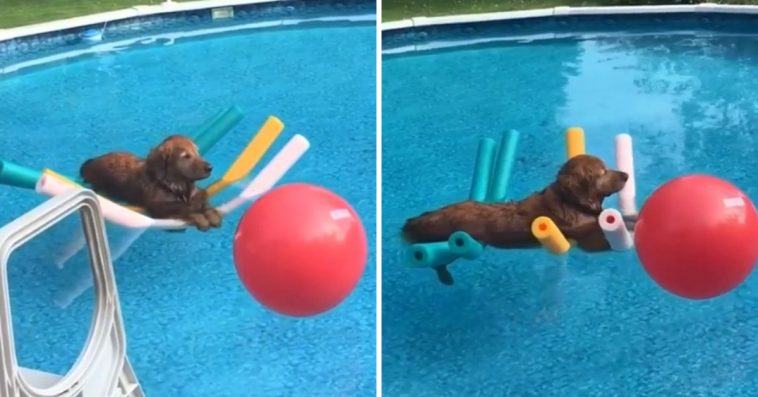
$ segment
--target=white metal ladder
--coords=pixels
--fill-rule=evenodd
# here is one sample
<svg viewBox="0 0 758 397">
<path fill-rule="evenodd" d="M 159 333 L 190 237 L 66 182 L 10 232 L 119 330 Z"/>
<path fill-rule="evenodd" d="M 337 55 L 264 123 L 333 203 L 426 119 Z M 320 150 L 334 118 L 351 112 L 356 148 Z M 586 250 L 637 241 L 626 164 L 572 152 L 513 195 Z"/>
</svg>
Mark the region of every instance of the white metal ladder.
<svg viewBox="0 0 758 397">
<path fill-rule="evenodd" d="M 51 199 L 0 229 L 0 397 L 143 397 L 144 395 L 126 355 L 126 342 L 116 286 L 102 214 L 96 195 L 91 190 L 76 190 Z M 85 348 L 70 371 L 63 376 L 18 366 L 14 343 L 8 283 L 8 260 L 14 250 L 53 225 L 77 211 L 80 212 L 88 249 L 95 290 L 95 313 L 90 329 Z"/>
</svg>

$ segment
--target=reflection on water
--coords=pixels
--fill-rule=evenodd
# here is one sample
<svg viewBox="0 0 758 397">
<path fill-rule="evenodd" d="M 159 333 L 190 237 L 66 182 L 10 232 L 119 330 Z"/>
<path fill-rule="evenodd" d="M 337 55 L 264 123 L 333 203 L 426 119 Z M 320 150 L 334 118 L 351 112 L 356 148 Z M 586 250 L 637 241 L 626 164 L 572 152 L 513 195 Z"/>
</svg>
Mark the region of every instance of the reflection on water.
<svg viewBox="0 0 758 397">
<path fill-rule="evenodd" d="M 78 293 L 76 299 L 68 299 L 75 287 L 83 282 L 92 285 L 92 275 L 88 253 L 86 249 L 73 256 L 62 266 L 58 266 L 56 248 L 65 244 L 75 236 L 83 236 L 81 222 L 78 214 L 73 214 L 20 247 L 11 255 L 8 266 L 8 275 L 16 354 L 20 366 L 63 375 L 72 367 L 84 347 L 94 313 L 94 290 L 87 289 Z"/>
</svg>

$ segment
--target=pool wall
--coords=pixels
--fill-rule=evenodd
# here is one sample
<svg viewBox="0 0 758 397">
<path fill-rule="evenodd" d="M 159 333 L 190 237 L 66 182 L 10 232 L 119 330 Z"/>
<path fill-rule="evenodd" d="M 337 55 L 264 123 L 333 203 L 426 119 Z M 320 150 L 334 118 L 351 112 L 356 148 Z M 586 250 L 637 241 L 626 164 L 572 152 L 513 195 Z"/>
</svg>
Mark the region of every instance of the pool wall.
<svg viewBox="0 0 758 397">
<path fill-rule="evenodd" d="M 66 49 L 92 48 L 94 44 L 82 40 L 82 34 L 89 29 L 103 30 L 104 43 L 168 27 L 180 32 L 196 29 L 202 24 L 212 21 L 212 10 L 221 7 L 234 7 L 234 17 L 213 21 L 220 33 L 237 29 L 233 26 L 243 22 L 260 23 L 250 27 L 276 27 L 296 24 L 302 21 L 320 20 L 331 23 L 342 20 L 354 22 L 367 19 L 370 14 L 375 20 L 375 2 L 367 0 L 316 0 L 312 1 L 294 0 L 206 0 L 180 3 L 170 2 L 149 6 L 137 6 L 126 9 L 7 29 L 0 29 L 0 74 L 15 71 L 19 68 L 8 68 L 8 65 L 36 59 Z M 216 33 L 210 30 L 205 33 Z"/>
<path fill-rule="evenodd" d="M 526 40 L 559 38 L 564 35 L 569 36 L 591 33 L 583 30 L 582 22 L 589 21 L 594 24 L 602 17 L 608 23 L 599 31 L 603 32 L 625 30 L 632 26 L 637 26 L 640 19 L 655 15 L 676 29 L 676 22 L 680 21 L 691 30 L 693 17 L 697 20 L 699 26 L 706 29 L 728 30 L 736 34 L 744 32 L 748 28 L 752 31 L 758 31 L 758 5 L 726 5 L 705 3 L 690 5 L 579 7 L 559 7 L 542 9 L 432 17 L 421 16 L 382 24 L 383 54 L 387 55 L 475 44 L 479 42 L 495 41 L 493 37 L 489 39 L 461 40 L 461 32 L 464 36 L 475 33 L 479 36 L 511 36 L 511 40 Z M 428 44 L 432 39 L 437 40 L 436 44 Z"/>
</svg>

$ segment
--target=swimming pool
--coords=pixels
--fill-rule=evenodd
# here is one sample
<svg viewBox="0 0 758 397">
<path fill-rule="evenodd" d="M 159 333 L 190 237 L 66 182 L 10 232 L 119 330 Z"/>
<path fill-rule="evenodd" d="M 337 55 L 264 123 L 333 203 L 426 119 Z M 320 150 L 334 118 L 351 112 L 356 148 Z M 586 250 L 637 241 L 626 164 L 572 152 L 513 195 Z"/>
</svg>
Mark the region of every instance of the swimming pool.
<svg viewBox="0 0 758 397">
<path fill-rule="evenodd" d="M 183 132 L 226 107 L 237 104 L 247 115 L 207 156 L 219 171 L 225 169 L 269 114 L 277 115 L 286 124 L 284 135 L 303 134 L 311 141 L 311 148 L 285 179 L 323 185 L 348 200 L 361 216 L 371 242 L 375 234 L 375 31 L 373 3 L 354 1 L 324 8 L 322 3 L 285 2 L 242 12 L 232 21 L 212 22 L 206 15 L 186 14 L 121 24 L 96 48 L 76 41 L 48 49 L 40 38 L 25 42 L 24 52 L 4 49 L 1 68 L 14 71 L 0 75 L 0 157 L 17 163 L 75 174 L 82 159 L 116 149 L 144 153 L 169 133 Z M 114 262 L 126 332 L 129 357 L 147 396 L 373 395 L 375 387 L 375 273 L 373 249 L 364 275 L 351 296 L 333 311 L 310 319 L 289 319 L 266 310 L 251 298 L 239 281 L 232 263 L 232 238 L 240 212 L 226 219 L 222 228 L 208 233 L 147 231 Z M 83 251 L 59 268 L 54 263 L 77 235 L 78 221 L 72 218 L 20 249 L 12 258 L 10 270 L 15 336 L 21 365 L 62 374 L 73 364 L 85 340 L 92 311 L 92 288 L 77 296 L 77 288 L 88 275 Z M 0 224 L 4 224 L 39 204 L 44 199 L 28 191 L 0 187 Z M 12 67 L 66 53 L 77 56 L 22 68 Z M 128 237 L 124 230 L 108 225 L 111 246 Z M 241 28 L 191 37 L 194 33 L 220 28 Z M 40 49 L 32 52 L 33 40 Z"/>
<path fill-rule="evenodd" d="M 467 197 L 479 138 L 497 138 L 504 129 L 519 129 L 521 136 L 509 197 L 520 198 L 548 184 L 565 158 L 563 131 L 572 125 L 585 127 L 588 151 L 613 163 L 613 136 L 624 131 L 634 136 L 638 199 L 643 200 L 660 184 L 683 173 L 706 172 L 730 180 L 758 200 L 757 153 L 758 93 L 758 34 L 753 16 L 679 15 L 550 18 L 396 30 L 384 32 L 383 91 L 383 385 L 385 396 L 494 395 L 543 396 L 676 395 L 752 395 L 758 386 L 758 281 L 755 273 L 733 292 L 709 301 L 687 301 L 664 292 L 645 274 L 634 252 L 594 254 L 572 251 L 564 262 L 540 250 L 501 251 L 490 249 L 476 261 L 459 261 L 450 268 L 457 282 L 452 288 L 441 285 L 432 271 L 407 268 L 398 231 L 406 218 Z"/>
</svg>

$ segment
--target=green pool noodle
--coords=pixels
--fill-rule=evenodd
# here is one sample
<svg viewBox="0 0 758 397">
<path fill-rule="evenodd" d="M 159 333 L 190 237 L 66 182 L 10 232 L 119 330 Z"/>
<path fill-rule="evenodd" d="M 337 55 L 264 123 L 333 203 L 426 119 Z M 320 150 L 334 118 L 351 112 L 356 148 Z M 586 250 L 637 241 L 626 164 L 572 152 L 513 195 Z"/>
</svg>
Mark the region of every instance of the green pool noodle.
<svg viewBox="0 0 758 397">
<path fill-rule="evenodd" d="M 467 233 L 462 231 L 459 231 L 452 234 L 448 240 L 450 252 L 461 257 L 472 260 L 480 256 L 484 250 L 484 245 L 479 242 Z"/>
<path fill-rule="evenodd" d="M 503 134 L 499 152 L 495 164 L 494 172 L 488 196 L 486 201 L 493 202 L 499 202 L 504 200 L 506 196 L 510 177 L 512 172 L 519 135 L 516 130 L 510 130 Z"/>
<path fill-rule="evenodd" d="M 474 173 L 469 198 L 474 201 L 485 201 L 489 188 L 496 143 L 493 139 L 486 138 L 481 140 L 478 149 Z"/>
<path fill-rule="evenodd" d="M 222 115 L 227 111 L 225 110 L 220 110 L 215 114 L 211 117 L 203 121 L 200 125 L 189 128 L 192 132 L 190 135 L 197 138 L 205 131 L 209 129 L 213 124 L 215 122 L 220 119 Z"/>
<path fill-rule="evenodd" d="M 435 267 L 449 264 L 450 263 L 459 257 L 459 256 L 450 252 L 450 248 L 447 241 L 442 242 L 424 243 L 411 245 L 409 251 L 409 260 L 412 267 Z"/>
<path fill-rule="evenodd" d="M 207 121 L 201 125 L 203 129 L 195 136 L 194 140 L 201 154 L 205 153 L 214 145 L 240 121 L 244 117 L 241 111 L 237 106 L 232 106 L 221 114 L 217 116 L 211 121 Z"/>
<path fill-rule="evenodd" d="M 8 161 L 0 160 L 0 183 L 7 185 L 29 189 L 35 189 L 36 185 L 42 174 L 38 171 L 22 166 L 13 163 Z"/>
</svg>

